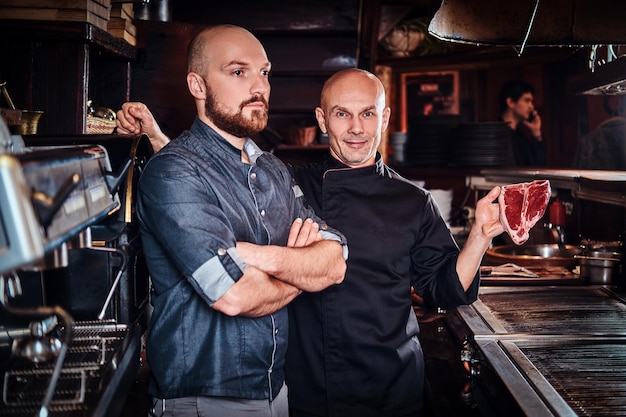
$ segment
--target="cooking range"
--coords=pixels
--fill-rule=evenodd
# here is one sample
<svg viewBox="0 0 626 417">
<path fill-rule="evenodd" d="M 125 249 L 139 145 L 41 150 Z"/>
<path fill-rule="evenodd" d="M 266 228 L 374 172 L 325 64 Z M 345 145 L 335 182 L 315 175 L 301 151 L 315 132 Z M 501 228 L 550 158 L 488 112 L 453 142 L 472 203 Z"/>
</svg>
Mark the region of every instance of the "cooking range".
<svg viewBox="0 0 626 417">
<path fill-rule="evenodd" d="M 463 306 L 447 316 L 449 326 L 462 347 L 461 358 L 470 375 L 473 397 L 483 416 L 626 416 L 626 304 L 624 299 L 612 286 L 566 286 L 494 286 L 481 288 L 478 301 L 469 306 Z"/>
<path fill-rule="evenodd" d="M 0 253 L 0 416 L 115 416 L 119 414 L 137 373 L 140 361 L 141 337 L 146 321 L 149 281 L 143 257 L 136 223 L 133 218 L 136 181 L 151 151 L 147 137 L 123 137 L 112 135 L 84 135 L 57 137 L 12 136 L 0 123 Z"/>
</svg>

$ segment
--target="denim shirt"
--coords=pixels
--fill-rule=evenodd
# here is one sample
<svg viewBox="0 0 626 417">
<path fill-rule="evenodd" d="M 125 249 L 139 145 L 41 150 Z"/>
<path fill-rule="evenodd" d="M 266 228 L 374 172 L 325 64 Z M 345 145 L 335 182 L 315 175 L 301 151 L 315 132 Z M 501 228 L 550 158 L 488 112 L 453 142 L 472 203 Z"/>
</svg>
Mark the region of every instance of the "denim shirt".
<svg viewBox="0 0 626 417">
<path fill-rule="evenodd" d="M 243 146 L 249 157 L 250 164 L 241 162 L 241 152 L 197 118 L 190 129 L 184 132 L 153 157 L 146 166 L 140 178 L 137 207 L 142 242 L 154 291 L 152 298 L 154 310 L 148 326 L 147 343 L 147 357 L 151 372 L 149 391 L 152 396 L 160 398 L 174 398 L 188 396 L 224 396 L 252 399 L 274 399 L 284 382 L 283 364 L 287 344 L 288 324 L 286 307 L 269 315 L 256 318 L 228 316 L 210 308 L 243 274 L 247 266 L 236 252 L 236 241 L 244 241 L 262 245 L 286 245 L 290 226 L 295 218 L 311 217 L 320 222 L 324 238 L 337 240 L 346 246 L 344 237 L 330 229 L 303 204 L 302 195 L 284 164 L 271 154 L 261 151 L 249 138 Z"/>
</svg>

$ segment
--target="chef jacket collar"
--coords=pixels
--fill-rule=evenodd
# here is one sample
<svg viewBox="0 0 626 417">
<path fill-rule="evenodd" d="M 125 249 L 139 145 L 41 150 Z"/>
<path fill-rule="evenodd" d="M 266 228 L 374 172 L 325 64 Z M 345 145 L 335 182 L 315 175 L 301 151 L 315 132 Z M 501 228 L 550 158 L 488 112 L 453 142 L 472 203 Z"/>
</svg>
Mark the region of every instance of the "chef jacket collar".
<svg viewBox="0 0 626 417">
<path fill-rule="evenodd" d="M 324 172 L 324 176 L 331 171 L 338 171 L 340 170 L 345 172 L 349 171 L 354 173 L 356 175 L 363 173 L 374 172 L 380 175 L 384 175 L 385 171 L 385 165 L 382 158 L 381 154 L 377 152 L 374 164 L 367 166 L 359 168 L 352 168 L 335 158 L 331 156 L 328 160 L 326 168 Z"/>
</svg>

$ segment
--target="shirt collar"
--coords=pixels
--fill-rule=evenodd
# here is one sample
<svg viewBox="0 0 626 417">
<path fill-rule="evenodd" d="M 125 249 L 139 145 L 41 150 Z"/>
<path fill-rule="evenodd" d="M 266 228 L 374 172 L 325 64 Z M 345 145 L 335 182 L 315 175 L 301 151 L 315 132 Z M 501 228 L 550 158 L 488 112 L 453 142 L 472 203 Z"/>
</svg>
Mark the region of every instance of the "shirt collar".
<svg viewBox="0 0 626 417">
<path fill-rule="evenodd" d="M 210 140 L 214 143 L 218 145 L 220 150 L 225 153 L 236 157 L 237 158 L 241 159 L 241 150 L 234 146 L 208 125 L 196 117 L 190 130 L 196 135 L 200 137 L 204 137 Z M 253 140 L 247 137 L 242 148 L 247 154 L 251 165 L 255 165 L 257 159 L 264 153 Z"/>
</svg>

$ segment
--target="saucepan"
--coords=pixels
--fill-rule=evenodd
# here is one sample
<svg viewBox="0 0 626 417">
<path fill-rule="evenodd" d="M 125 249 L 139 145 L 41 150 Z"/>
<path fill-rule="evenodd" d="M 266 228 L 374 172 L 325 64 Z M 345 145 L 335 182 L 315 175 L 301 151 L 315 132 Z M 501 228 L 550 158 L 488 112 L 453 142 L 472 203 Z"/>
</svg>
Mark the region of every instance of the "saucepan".
<svg viewBox="0 0 626 417">
<path fill-rule="evenodd" d="M 579 262 L 580 266 L 580 276 L 590 284 L 601 285 L 615 285 L 619 274 L 621 255 L 619 252 L 602 251 L 592 251 L 585 255 L 577 255 L 576 258 Z"/>
</svg>

